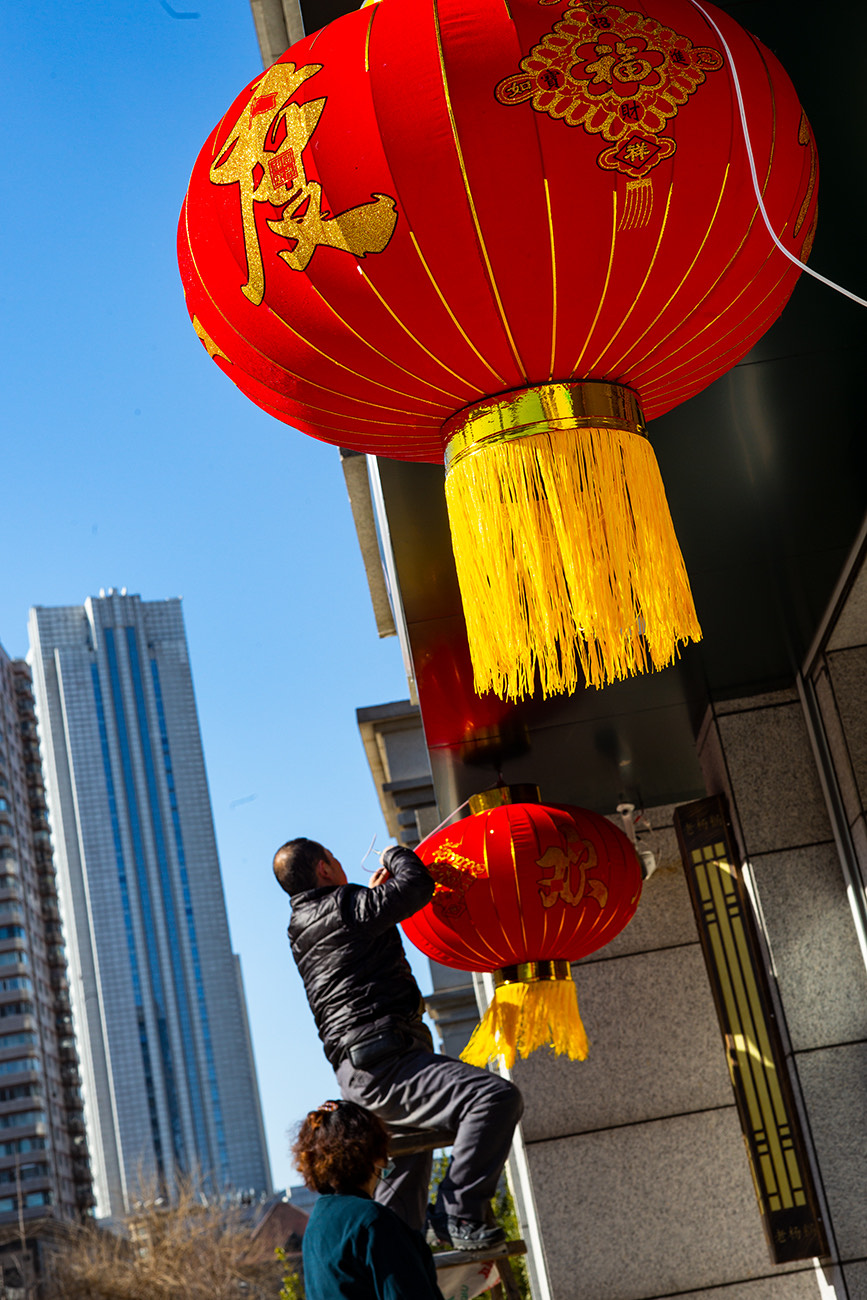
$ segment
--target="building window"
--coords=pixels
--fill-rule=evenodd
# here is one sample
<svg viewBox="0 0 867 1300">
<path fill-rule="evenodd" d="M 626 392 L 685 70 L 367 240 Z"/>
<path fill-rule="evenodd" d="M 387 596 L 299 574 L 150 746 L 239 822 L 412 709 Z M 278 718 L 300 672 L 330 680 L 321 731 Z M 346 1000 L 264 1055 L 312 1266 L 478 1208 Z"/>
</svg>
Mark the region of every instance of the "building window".
<svg viewBox="0 0 867 1300">
<path fill-rule="evenodd" d="M 41 1096 L 42 1094 L 41 1084 L 32 1082 L 30 1083 L 0 1087 L 0 1102 L 6 1102 L 26 1097 Z"/>
<path fill-rule="evenodd" d="M 46 1139 L 42 1137 L 27 1137 L 0 1143 L 0 1156 L 9 1156 L 35 1150 L 46 1150 Z"/>
<path fill-rule="evenodd" d="M 21 1058 L 0 1062 L 0 1074 L 4 1074 L 17 1073 L 29 1071 L 39 1072 L 41 1069 L 40 1059 L 28 1057 L 29 1058 Z M 10 1117 L 0 1116 L 0 1127 L 4 1127 L 6 1119 Z"/>
<path fill-rule="evenodd" d="M 0 1170 L 0 1183 L 15 1182 L 19 1177 L 21 1181 L 31 1181 L 38 1178 L 47 1178 L 49 1174 L 49 1165 L 41 1164 L 21 1164 L 16 1168 L 4 1169 Z"/>
<path fill-rule="evenodd" d="M 0 1051 L 15 1046 L 23 1046 L 36 1045 L 38 1041 L 37 1033 L 26 1031 L 14 1033 L 0 1034 Z"/>
<path fill-rule="evenodd" d="M 34 1003 L 27 1001 L 17 1001 L 0 1005 L 0 1017 L 30 1014 L 34 1014 L 35 1010 Z"/>
</svg>

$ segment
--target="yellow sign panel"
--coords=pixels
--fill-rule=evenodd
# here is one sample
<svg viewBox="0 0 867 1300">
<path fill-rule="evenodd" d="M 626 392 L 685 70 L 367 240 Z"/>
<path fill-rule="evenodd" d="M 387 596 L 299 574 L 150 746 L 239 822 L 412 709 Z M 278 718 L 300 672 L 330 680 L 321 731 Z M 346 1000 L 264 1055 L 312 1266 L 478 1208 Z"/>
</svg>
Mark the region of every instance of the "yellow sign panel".
<svg viewBox="0 0 867 1300">
<path fill-rule="evenodd" d="M 751 1165 L 754 1184 L 772 1258 L 778 1263 L 821 1256 L 828 1250 L 815 1198 L 782 1043 L 774 1018 L 767 973 L 755 931 L 751 905 L 743 883 L 721 797 L 713 797 L 676 809 L 675 820 L 683 861 L 727 1053 L 729 1069 Z"/>
</svg>

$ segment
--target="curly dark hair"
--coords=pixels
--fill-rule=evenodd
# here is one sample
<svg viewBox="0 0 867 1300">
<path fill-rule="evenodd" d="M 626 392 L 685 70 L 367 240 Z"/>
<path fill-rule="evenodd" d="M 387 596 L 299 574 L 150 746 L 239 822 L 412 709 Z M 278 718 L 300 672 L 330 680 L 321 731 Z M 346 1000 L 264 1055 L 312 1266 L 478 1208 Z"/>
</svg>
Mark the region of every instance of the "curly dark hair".
<svg viewBox="0 0 867 1300">
<path fill-rule="evenodd" d="M 293 1148 L 294 1159 L 307 1187 L 320 1193 L 351 1193 L 363 1188 L 374 1172 L 377 1162 L 387 1160 L 388 1133 L 384 1125 L 375 1115 L 351 1101 L 327 1101 L 308 1114 L 300 1126 Z"/>
</svg>

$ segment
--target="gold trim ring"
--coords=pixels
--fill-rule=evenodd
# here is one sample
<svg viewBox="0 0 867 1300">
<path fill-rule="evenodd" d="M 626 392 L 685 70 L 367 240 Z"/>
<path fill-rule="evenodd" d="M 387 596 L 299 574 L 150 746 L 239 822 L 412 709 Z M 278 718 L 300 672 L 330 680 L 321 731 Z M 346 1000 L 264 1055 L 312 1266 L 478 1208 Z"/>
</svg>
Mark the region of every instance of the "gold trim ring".
<svg viewBox="0 0 867 1300">
<path fill-rule="evenodd" d="M 559 428 L 606 427 L 646 436 L 646 426 L 637 394 L 626 386 L 597 381 L 583 381 L 572 383 L 552 383 L 502 394 L 464 408 L 448 420 L 442 427 L 446 473 L 461 459 L 485 445 L 549 432 Z"/>
<path fill-rule="evenodd" d="M 471 814 L 476 815 L 506 805 L 520 803 L 537 803 L 541 802 L 539 786 L 528 783 L 497 787 L 471 795 L 468 801 Z"/>
<path fill-rule="evenodd" d="M 504 984 L 517 983 L 530 983 L 571 979 L 570 961 L 564 960 L 554 960 L 552 961 L 533 961 L 507 966 L 493 972 L 495 986 L 499 987 Z"/>
</svg>

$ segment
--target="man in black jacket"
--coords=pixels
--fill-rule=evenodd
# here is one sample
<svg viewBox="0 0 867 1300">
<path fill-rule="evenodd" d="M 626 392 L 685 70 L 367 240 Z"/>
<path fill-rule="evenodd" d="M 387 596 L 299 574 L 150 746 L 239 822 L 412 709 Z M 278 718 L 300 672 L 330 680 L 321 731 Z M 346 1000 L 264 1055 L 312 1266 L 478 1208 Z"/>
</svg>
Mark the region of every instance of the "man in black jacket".
<svg viewBox="0 0 867 1300">
<path fill-rule="evenodd" d="M 291 898 L 290 944 L 326 1054 L 336 1072 L 342 1095 L 376 1113 L 394 1133 L 424 1129 L 446 1129 L 454 1135 L 452 1158 L 429 1218 L 439 1238 L 461 1249 L 481 1249 L 503 1239 L 503 1231 L 491 1224 L 490 1207 L 524 1103 L 516 1086 L 490 1072 L 433 1052 L 432 1038 L 422 1019 L 423 1000 L 403 951 L 397 924 L 425 906 L 434 894 L 434 883 L 420 859 L 409 848 L 393 847 L 386 850 L 368 888 L 349 884 L 340 863 L 318 842 L 297 838 L 280 847 L 274 859 L 275 876 Z M 375 1199 L 388 1205 L 413 1227 L 423 1228 L 433 1153 L 424 1152 L 398 1159 L 392 1176 L 379 1182 Z"/>
</svg>

